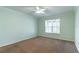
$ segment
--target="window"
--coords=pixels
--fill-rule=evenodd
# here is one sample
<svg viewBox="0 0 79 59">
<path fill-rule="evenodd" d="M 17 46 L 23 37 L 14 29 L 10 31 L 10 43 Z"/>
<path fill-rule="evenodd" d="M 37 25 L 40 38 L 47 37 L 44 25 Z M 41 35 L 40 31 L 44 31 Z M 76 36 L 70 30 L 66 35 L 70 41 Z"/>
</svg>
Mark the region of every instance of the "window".
<svg viewBox="0 0 79 59">
<path fill-rule="evenodd" d="M 60 19 L 54 19 L 52 20 L 46 20 L 45 23 L 45 32 L 48 33 L 58 33 L 59 35 L 60 31 Z"/>
</svg>

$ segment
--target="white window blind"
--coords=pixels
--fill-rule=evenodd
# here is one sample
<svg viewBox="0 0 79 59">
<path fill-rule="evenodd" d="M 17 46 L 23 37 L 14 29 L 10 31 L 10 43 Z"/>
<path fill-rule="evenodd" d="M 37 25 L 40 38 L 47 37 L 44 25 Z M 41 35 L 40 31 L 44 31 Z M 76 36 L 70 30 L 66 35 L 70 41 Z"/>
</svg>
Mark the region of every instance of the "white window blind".
<svg viewBox="0 0 79 59">
<path fill-rule="evenodd" d="M 52 20 L 46 20 L 45 23 L 45 32 L 48 33 L 60 33 L 60 19 L 54 19 Z"/>
</svg>

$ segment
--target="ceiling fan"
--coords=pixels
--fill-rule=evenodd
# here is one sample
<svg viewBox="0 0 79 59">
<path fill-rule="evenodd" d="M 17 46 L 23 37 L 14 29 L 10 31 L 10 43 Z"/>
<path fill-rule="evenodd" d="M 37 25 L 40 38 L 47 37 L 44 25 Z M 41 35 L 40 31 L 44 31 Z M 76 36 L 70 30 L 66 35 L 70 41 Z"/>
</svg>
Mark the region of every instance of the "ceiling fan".
<svg viewBox="0 0 79 59">
<path fill-rule="evenodd" d="M 46 9 L 42 8 L 38 6 L 37 7 L 36 5 L 35 10 L 36 8 L 35 13 L 40 14 L 44 14 Z"/>
</svg>

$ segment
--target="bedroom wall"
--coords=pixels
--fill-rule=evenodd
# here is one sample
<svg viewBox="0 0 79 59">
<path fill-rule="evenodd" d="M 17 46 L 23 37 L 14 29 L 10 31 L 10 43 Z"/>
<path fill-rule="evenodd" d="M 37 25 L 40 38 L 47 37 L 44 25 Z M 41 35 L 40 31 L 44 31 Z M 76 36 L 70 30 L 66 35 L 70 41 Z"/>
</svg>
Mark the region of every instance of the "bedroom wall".
<svg viewBox="0 0 79 59">
<path fill-rule="evenodd" d="M 16 43 L 16 42 L 24 40 L 37 36 L 37 32 L 36 19 L 33 17 L 29 15 L 22 13 L 21 12 L 10 9 L 4 7 L 0 7 L 0 47 L 11 44 Z"/>
<path fill-rule="evenodd" d="M 74 8 L 76 9 L 75 12 L 75 43 L 78 50 L 79 52 L 79 7 Z"/>
<path fill-rule="evenodd" d="M 51 38 L 55 38 L 69 41 L 74 41 L 74 12 L 72 11 L 68 11 L 70 12 L 63 13 L 55 16 L 43 17 L 39 19 L 38 20 L 38 25 L 39 23 L 38 28 L 39 28 L 38 31 L 38 36 L 42 36 Z M 60 18 L 60 24 L 61 22 L 60 27 L 60 32 L 62 33 L 58 34 L 50 33 L 45 33 L 45 20 L 53 19 L 57 19 L 55 18 Z"/>
</svg>

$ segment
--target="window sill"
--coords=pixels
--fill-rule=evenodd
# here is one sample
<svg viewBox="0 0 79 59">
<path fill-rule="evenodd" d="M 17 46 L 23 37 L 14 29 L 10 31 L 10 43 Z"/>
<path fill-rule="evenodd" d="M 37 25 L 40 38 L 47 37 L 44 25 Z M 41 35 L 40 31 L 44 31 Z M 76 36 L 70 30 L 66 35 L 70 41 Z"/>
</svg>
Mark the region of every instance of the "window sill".
<svg viewBox="0 0 79 59">
<path fill-rule="evenodd" d="M 59 33 L 52 33 L 44 32 L 47 34 L 61 34 Z"/>
</svg>

